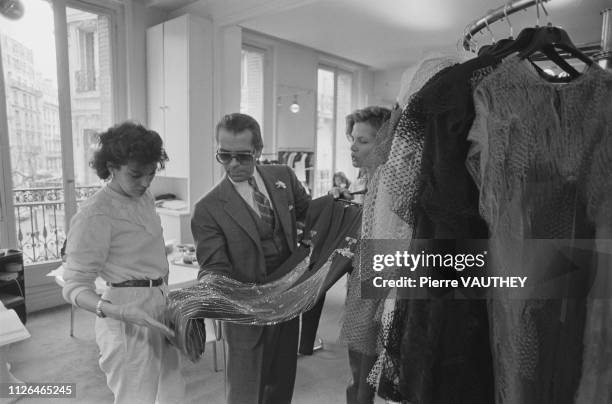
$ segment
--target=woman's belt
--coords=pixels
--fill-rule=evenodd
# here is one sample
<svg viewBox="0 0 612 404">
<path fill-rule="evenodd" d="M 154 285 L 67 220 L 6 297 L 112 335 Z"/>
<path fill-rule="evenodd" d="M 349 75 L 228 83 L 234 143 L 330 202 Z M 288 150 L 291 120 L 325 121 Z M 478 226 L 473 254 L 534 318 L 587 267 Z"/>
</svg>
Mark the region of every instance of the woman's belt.
<svg viewBox="0 0 612 404">
<path fill-rule="evenodd" d="M 107 286 L 116 287 L 155 287 L 159 286 L 163 284 L 163 278 L 159 278 L 153 280 L 149 279 L 143 280 L 130 280 L 118 283 L 113 283 L 107 282 Z"/>
</svg>

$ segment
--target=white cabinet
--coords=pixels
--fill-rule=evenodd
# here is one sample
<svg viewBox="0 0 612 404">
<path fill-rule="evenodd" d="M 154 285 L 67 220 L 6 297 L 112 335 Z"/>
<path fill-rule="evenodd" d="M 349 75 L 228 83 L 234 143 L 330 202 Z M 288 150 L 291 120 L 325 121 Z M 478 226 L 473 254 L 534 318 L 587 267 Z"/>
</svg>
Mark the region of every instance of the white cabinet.
<svg viewBox="0 0 612 404">
<path fill-rule="evenodd" d="M 157 211 L 160 217 L 162 226 L 164 233 L 164 238 L 166 242 L 173 240 L 178 244 L 193 244 L 193 237 L 190 230 L 190 222 L 191 216 L 189 212 L 181 211 L 174 211 L 158 208 Z"/>
<path fill-rule="evenodd" d="M 164 141 L 164 145 L 170 160 L 160 175 L 168 177 L 188 178 L 188 195 L 182 197 L 192 205 L 214 185 L 213 167 L 214 163 L 213 110 L 213 24 L 209 20 L 188 14 L 173 19 L 147 29 L 147 107 L 149 127 L 158 132 Z"/>
</svg>

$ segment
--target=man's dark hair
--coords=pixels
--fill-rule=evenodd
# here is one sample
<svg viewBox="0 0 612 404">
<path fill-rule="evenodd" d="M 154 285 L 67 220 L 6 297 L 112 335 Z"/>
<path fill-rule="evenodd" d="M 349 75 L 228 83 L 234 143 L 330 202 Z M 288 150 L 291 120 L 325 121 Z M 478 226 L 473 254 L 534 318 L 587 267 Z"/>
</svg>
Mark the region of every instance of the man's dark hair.
<svg viewBox="0 0 612 404">
<path fill-rule="evenodd" d="M 231 113 L 233 114 L 228 114 L 223 117 L 216 126 L 215 137 L 217 144 L 219 140 L 219 133 L 220 129 L 224 129 L 229 132 L 235 134 L 248 129 L 252 134 L 252 145 L 256 152 L 263 150 L 263 143 L 260 126 L 254 118 L 248 115 L 240 113 Z"/>
</svg>

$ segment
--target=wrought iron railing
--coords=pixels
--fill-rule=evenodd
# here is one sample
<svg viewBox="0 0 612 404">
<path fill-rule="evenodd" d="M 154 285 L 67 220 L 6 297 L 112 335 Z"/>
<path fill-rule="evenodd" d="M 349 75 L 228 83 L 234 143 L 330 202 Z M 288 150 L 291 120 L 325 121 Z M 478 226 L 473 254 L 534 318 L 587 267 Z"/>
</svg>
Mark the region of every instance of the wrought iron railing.
<svg viewBox="0 0 612 404">
<path fill-rule="evenodd" d="M 13 189 L 18 246 L 22 250 L 25 264 L 31 264 L 57 260 L 61 259 L 60 251 L 66 237 L 64 214 L 64 193 L 62 187 L 37 187 Z M 75 187 L 77 203 L 86 199 L 97 191 L 101 186 L 86 186 L 84 187 Z"/>
</svg>

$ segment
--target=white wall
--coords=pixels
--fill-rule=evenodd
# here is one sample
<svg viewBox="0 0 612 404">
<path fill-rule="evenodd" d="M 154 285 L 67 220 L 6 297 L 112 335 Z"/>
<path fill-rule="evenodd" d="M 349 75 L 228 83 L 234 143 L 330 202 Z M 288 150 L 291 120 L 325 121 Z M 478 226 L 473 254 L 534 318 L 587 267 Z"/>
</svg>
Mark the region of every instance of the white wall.
<svg viewBox="0 0 612 404">
<path fill-rule="evenodd" d="M 214 116 L 217 120 L 224 114 L 238 111 L 240 99 L 240 55 L 236 43 L 236 35 L 242 35 L 242 41 L 267 50 L 270 62 L 269 71 L 272 84 L 263 89 L 265 100 L 263 133 L 265 145 L 264 153 L 275 153 L 281 149 L 291 149 L 314 150 L 316 131 L 316 109 L 317 69 L 323 55 L 311 48 L 246 30 L 236 25 L 216 26 L 214 55 L 215 63 L 215 106 Z M 355 108 L 371 105 L 374 76 L 367 67 L 348 61 L 338 59 L 338 63 L 343 68 L 354 72 L 356 80 L 355 93 Z M 187 12 L 210 18 L 204 8 L 190 5 L 166 14 L 164 20 Z M 300 106 L 300 113 L 294 114 L 289 111 L 289 106 L 297 92 Z M 324 55 L 326 61 L 334 56 Z M 282 101 L 279 106 L 279 95 Z"/>
<path fill-rule="evenodd" d="M 214 60 L 214 83 L 213 124 L 209 132 L 214 135 L 214 123 L 224 114 L 239 111 L 240 95 L 240 49 L 243 42 L 266 50 L 268 58 L 266 70 L 268 79 L 264 90 L 265 102 L 263 131 L 266 157 L 272 157 L 280 150 L 307 150 L 314 151 L 316 142 L 316 112 L 317 68 L 321 62 L 354 72 L 354 108 L 361 108 L 370 105 L 387 105 L 374 92 L 376 81 L 374 73 L 367 67 L 329 55 L 325 55 L 313 49 L 283 40 L 245 30 L 235 24 L 228 26 L 216 26 L 214 33 L 214 52 L 211 56 Z M 144 29 L 155 24 L 182 14 L 187 11 L 197 14 L 199 10 L 176 10 L 170 13 L 157 12 L 142 5 L 141 0 L 133 0 L 133 38 L 130 43 L 137 44 L 141 43 L 141 50 L 132 50 L 136 66 L 141 64 L 144 72 L 146 60 L 144 53 Z M 133 68 L 135 80 L 131 85 L 133 93 L 130 98 L 131 116 L 146 122 L 146 109 L 145 78 L 136 73 L 137 68 Z M 300 107 L 299 113 L 295 114 L 288 110 L 295 94 L 297 94 Z M 221 170 L 215 164 L 215 178 L 221 178 Z M 169 188 L 159 183 L 154 187 L 162 189 Z"/>
<path fill-rule="evenodd" d="M 314 50 L 281 40 L 266 36 L 246 30 L 242 30 L 242 42 L 266 50 L 266 64 L 268 75 L 264 90 L 264 154 L 274 155 L 279 150 L 314 150 L 316 129 L 315 97 L 316 95 L 318 56 Z M 296 93 L 301 110 L 297 113 L 290 112 L 289 107 Z"/>
<path fill-rule="evenodd" d="M 400 90 L 401 76 L 407 67 L 401 67 L 388 70 L 383 70 L 375 71 L 373 75 L 374 76 L 372 93 L 373 98 L 372 102 L 377 105 L 389 107 L 391 105 L 396 101 Z"/>
<path fill-rule="evenodd" d="M 376 105 L 374 91 L 374 80 L 375 76 L 373 70 L 364 68 L 355 73 L 358 85 L 354 89 L 354 97 L 353 102 L 356 108 L 363 108 L 367 106 Z"/>
<path fill-rule="evenodd" d="M 314 50 L 287 43 L 279 42 L 276 47 L 276 85 L 277 99 L 275 103 L 276 107 L 276 150 L 306 150 L 311 151 L 315 149 L 316 129 L 316 102 L 318 55 Z M 293 94 L 297 95 L 297 99 L 300 109 L 298 113 L 293 113 L 288 109 L 294 100 Z"/>
<path fill-rule="evenodd" d="M 317 69 L 321 63 L 330 66 L 335 66 L 354 73 L 354 108 L 361 108 L 367 105 L 371 105 L 374 77 L 371 71 L 367 67 L 329 55 L 321 54 L 317 50 L 279 39 L 270 37 L 243 29 L 243 42 L 268 50 L 268 55 L 272 60 L 272 86 L 266 89 L 265 102 L 273 105 L 273 113 L 264 115 L 266 120 L 273 119 L 274 137 L 265 139 L 267 145 L 264 152 L 275 152 L 281 150 L 305 150 L 314 151 L 316 142 L 316 123 Z M 294 98 L 296 94 L 300 109 L 298 113 L 293 113 L 288 109 Z M 271 125 L 266 121 L 266 132 L 270 133 Z"/>
<path fill-rule="evenodd" d="M 213 47 L 214 57 L 213 82 L 214 89 L 213 104 L 213 116 L 210 129 L 210 136 L 214 135 L 217 122 L 226 114 L 239 111 L 240 107 L 241 85 L 240 81 L 241 67 L 242 31 L 240 27 L 236 26 L 215 26 Z M 214 161 L 213 164 L 214 178 L 219 179 L 223 177 L 224 172 L 221 166 Z"/>
</svg>

